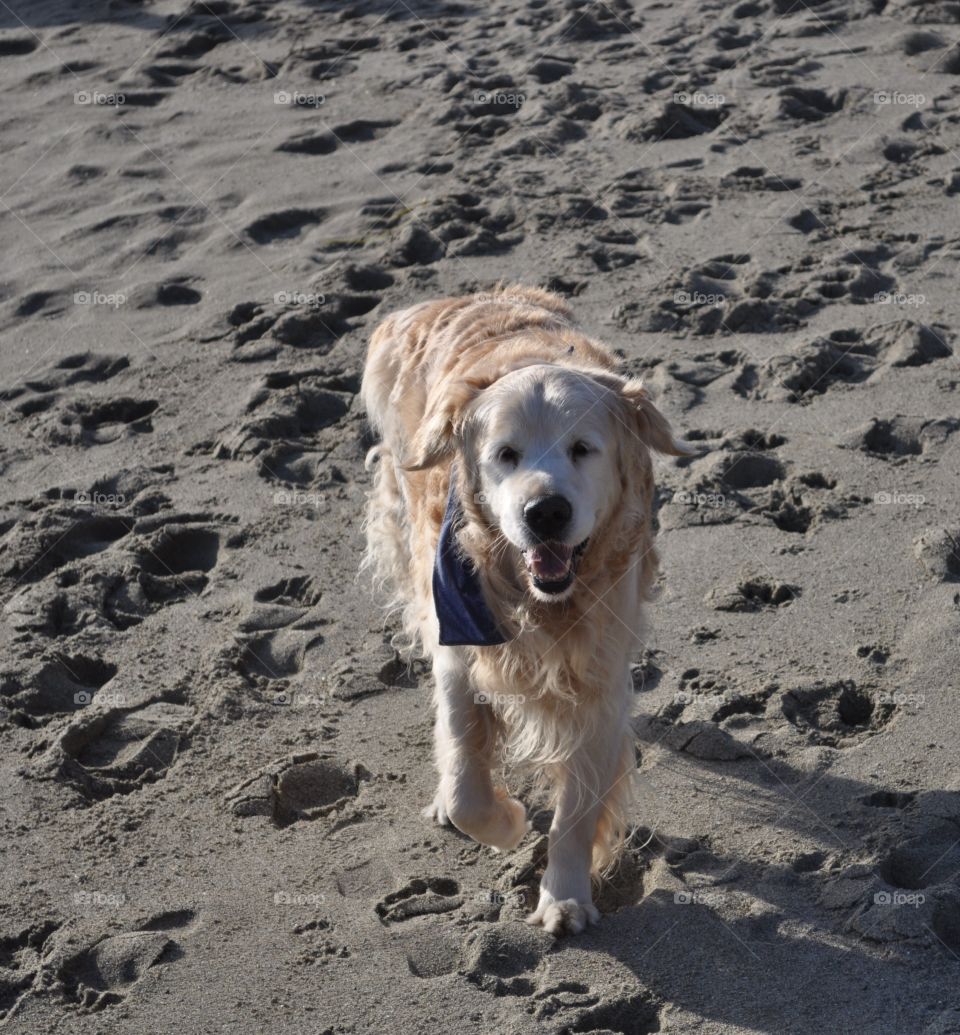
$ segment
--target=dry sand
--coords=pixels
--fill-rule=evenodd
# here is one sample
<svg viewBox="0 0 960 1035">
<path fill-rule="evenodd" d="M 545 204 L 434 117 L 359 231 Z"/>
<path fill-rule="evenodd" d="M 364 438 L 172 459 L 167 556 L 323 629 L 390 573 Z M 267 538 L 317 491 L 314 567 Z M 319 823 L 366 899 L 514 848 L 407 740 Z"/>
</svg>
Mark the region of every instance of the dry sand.
<svg viewBox="0 0 960 1035">
<path fill-rule="evenodd" d="M 960 314 L 960 7 L 956 2 L 747 0 L 737 3 L 360 2 L 6 2 L 0 5 L 3 272 L 0 281 L 0 589 L 2 593 L 0 1025 L 15 1033 L 750 1032 L 960 1033 L 960 556 L 960 413 L 954 327 Z M 636 678 L 641 787 L 637 832 L 592 931 L 561 943 L 522 923 L 539 870 L 548 815 L 515 854 L 500 857 L 419 817 L 432 792 L 430 680 L 422 661 L 405 670 L 372 592 L 357 579 L 368 438 L 357 392 L 367 334 L 384 313 L 429 297 L 487 288 L 501 277 L 549 287 L 572 299 L 585 328 L 618 348 L 703 457 L 659 465 L 663 592 Z"/>
</svg>

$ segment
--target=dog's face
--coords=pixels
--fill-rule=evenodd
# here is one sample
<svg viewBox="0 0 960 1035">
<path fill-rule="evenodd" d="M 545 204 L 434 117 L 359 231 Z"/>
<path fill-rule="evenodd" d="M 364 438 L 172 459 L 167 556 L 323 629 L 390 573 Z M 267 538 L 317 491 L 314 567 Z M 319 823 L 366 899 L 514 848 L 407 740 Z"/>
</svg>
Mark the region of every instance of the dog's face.
<svg viewBox="0 0 960 1035">
<path fill-rule="evenodd" d="M 465 460 L 479 477 L 479 500 L 488 519 L 522 556 L 533 596 L 546 600 L 560 600 L 572 592 L 577 565 L 594 531 L 615 503 L 620 485 L 618 474 L 618 440 L 610 390 L 582 373 L 562 368 L 538 365 L 511 372 L 481 394 L 473 407 L 468 433 L 464 436 Z"/>
<path fill-rule="evenodd" d="M 648 464 L 648 446 L 667 453 L 679 453 L 668 426 L 638 382 L 624 381 L 604 371 L 592 372 L 550 364 L 533 364 L 507 373 L 486 387 L 461 382 L 447 387 L 439 399 L 432 400 L 421 438 L 421 459 L 412 469 L 428 467 L 457 449 L 477 491 L 475 500 L 488 522 L 521 557 L 531 595 L 544 602 L 561 601 L 574 591 L 578 563 L 590 544 L 591 537 L 617 508 L 632 505 L 623 499 L 626 467 L 635 461 L 638 450 Z"/>
</svg>

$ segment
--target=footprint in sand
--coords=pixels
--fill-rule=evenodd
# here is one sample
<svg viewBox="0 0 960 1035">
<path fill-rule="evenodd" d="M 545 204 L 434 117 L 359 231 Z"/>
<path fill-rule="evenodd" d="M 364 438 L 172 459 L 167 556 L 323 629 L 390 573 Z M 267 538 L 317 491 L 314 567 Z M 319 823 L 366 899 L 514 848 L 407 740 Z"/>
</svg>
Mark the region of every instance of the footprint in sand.
<svg viewBox="0 0 960 1035">
<path fill-rule="evenodd" d="M 256 591 L 248 612 L 237 626 L 242 633 L 252 633 L 289 627 L 307 629 L 324 623 L 324 619 L 315 611 L 323 596 L 309 576 L 293 576 L 279 581 Z"/>
<path fill-rule="evenodd" d="M 860 686 L 852 680 L 842 680 L 831 684 L 818 683 L 789 690 L 782 696 L 781 705 L 784 716 L 809 743 L 834 747 L 852 746 L 882 730 L 897 712 L 897 705 L 872 689 Z"/>
<path fill-rule="evenodd" d="M 387 924 L 405 921 L 415 917 L 447 912 L 457 909 L 463 904 L 458 883 L 451 878 L 441 877 L 415 878 L 402 888 L 385 896 L 374 908 L 382 923 Z"/>
<path fill-rule="evenodd" d="M 514 922 L 485 928 L 473 933 L 465 940 L 463 970 L 468 981 L 485 991 L 494 995 L 531 996 L 536 990 L 535 972 L 554 943 L 554 939 L 546 932 L 523 923 Z"/>
<path fill-rule="evenodd" d="M 281 630 L 265 636 L 246 637 L 240 644 L 237 655 L 237 668 L 249 681 L 254 682 L 284 679 L 297 675 L 303 670 L 308 652 L 322 642 L 323 637 L 315 633 L 306 633 L 293 630 Z"/>
<path fill-rule="evenodd" d="M 939 419 L 896 415 L 889 418 L 873 418 L 843 437 L 840 443 L 847 448 L 852 448 L 888 460 L 911 456 L 922 456 L 936 455 L 944 446 L 947 440 L 960 426 L 960 419 L 946 417 Z"/>
<path fill-rule="evenodd" d="M 65 403 L 40 424 L 40 431 L 51 445 L 65 445 L 92 446 L 105 444 L 153 431 L 152 416 L 160 406 L 156 400 L 122 396 L 106 399 L 74 399 Z"/>
<path fill-rule="evenodd" d="M 0 577 L 15 580 L 17 590 L 2 609 L 7 620 L 18 630 L 53 637 L 72 634 L 85 627 L 125 630 L 165 606 L 203 591 L 221 550 L 221 533 L 207 524 L 210 520 L 223 523 L 236 520 L 224 515 L 165 513 L 161 516 L 153 515 L 158 500 L 154 485 L 169 479 L 172 468 L 136 469 L 98 480 L 90 490 L 60 490 L 40 512 L 26 512 L 9 524 L 4 544 L 5 565 Z M 89 504 L 96 496 L 123 499 L 116 513 L 97 511 Z"/>
<path fill-rule="evenodd" d="M 117 673 L 117 666 L 94 655 L 58 653 L 51 658 L 32 665 L 25 670 L 21 666 L 0 675 L 0 701 L 9 712 L 10 720 L 19 725 L 30 728 L 45 724 L 58 715 L 73 713 L 93 702 L 97 694 Z"/>
<path fill-rule="evenodd" d="M 27 514 L 8 529 L 4 544 L 5 563 L 0 576 L 16 579 L 18 583 L 30 583 L 38 581 L 72 562 L 92 557 L 110 549 L 130 535 L 134 524 L 134 518 L 121 515 L 92 515 L 88 507 L 79 502 L 53 505 L 35 515 Z"/>
<path fill-rule="evenodd" d="M 552 937 L 539 929 L 515 922 L 484 927 L 469 934 L 462 947 L 458 969 L 469 983 L 496 997 L 516 997 L 529 1003 L 528 1010 L 541 1022 L 549 1021 L 556 1031 L 563 1033 L 611 1032 L 620 1035 L 647 1035 L 661 1030 L 662 1003 L 649 991 L 635 988 L 593 989 L 582 981 L 553 979 L 542 965 L 557 943 Z"/>
<path fill-rule="evenodd" d="M 342 146 L 356 145 L 379 139 L 391 128 L 398 123 L 394 120 L 371 120 L 360 119 L 337 125 L 320 133 L 312 132 L 300 133 L 289 138 L 277 146 L 276 150 L 283 153 L 310 155 L 324 155 L 332 153 Z"/>
<path fill-rule="evenodd" d="M 221 459 L 254 458 L 259 473 L 264 479 L 300 486 L 324 484 L 335 478 L 333 468 L 323 462 L 342 436 L 337 434 L 343 421 L 352 418 L 356 387 L 352 380 L 306 371 L 294 374 L 281 371 L 258 382 L 251 394 L 244 417 L 214 448 L 214 456 Z"/>
<path fill-rule="evenodd" d="M 306 228 L 318 225 L 322 222 L 326 214 L 324 209 L 312 209 L 308 210 L 292 208 L 266 214 L 248 225 L 245 232 L 258 244 L 264 245 L 295 238 L 301 235 Z"/>
<path fill-rule="evenodd" d="M 8 36 L 0 41 L 0 57 L 10 57 L 23 56 L 31 53 L 36 50 L 40 42 L 38 37 L 34 36 Z"/>
<path fill-rule="evenodd" d="M 912 945 L 924 944 L 954 960 L 960 947 L 960 850 L 956 837 L 957 795 L 941 794 L 927 798 L 923 795 L 881 792 L 879 802 L 864 802 L 875 806 L 896 810 L 889 822 L 889 847 L 874 867 L 855 864 L 849 869 L 847 888 L 861 890 L 848 926 L 863 938 L 880 943 L 905 942 Z"/>
<path fill-rule="evenodd" d="M 129 794 L 148 784 L 163 778 L 185 745 L 196 713 L 189 705 L 169 701 L 158 701 L 130 710 L 116 706 L 104 712 L 84 714 L 71 724 L 48 753 L 42 767 L 70 783 L 90 800 L 102 800 L 118 794 Z"/>
<path fill-rule="evenodd" d="M 263 816 L 270 818 L 275 825 L 283 827 L 299 821 L 312 821 L 323 817 L 340 808 L 360 793 L 361 783 L 371 776 L 361 764 L 343 762 L 331 756 L 312 752 L 279 760 L 259 770 L 230 791 L 226 798 L 226 808 L 237 817 Z"/>
<path fill-rule="evenodd" d="M 7 1021 L 13 1017 L 22 1002 L 40 982 L 43 974 L 44 957 L 50 940 L 59 927 L 53 921 L 46 921 L 0 937 L 0 1022 Z"/>
<path fill-rule="evenodd" d="M 775 581 L 762 576 L 754 576 L 743 579 L 728 587 L 717 587 L 709 591 L 704 600 L 711 604 L 714 610 L 736 612 L 754 612 L 790 606 L 800 595 L 801 591 L 799 587 L 791 583 Z"/>
<path fill-rule="evenodd" d="M 138 930 L 106 936 L 78 952 L 66 955 L 55 966 L 55 983 L 63 996 L 83 1013 L 97 1012 L 120 1003 L 135 992 L 136 986 L 156 967 L 174 962 L 185 955 L 181 945 L 172 935 L 188 936 L 198 918 L 192 910 L 186 909 L 157 915 L 144 923 Z"/>
<path fill-rule="evenodd" d="M 602 999 L 597 1005 L 583 1012 L 572 1025 L 560 1030 L 564 1033 L 612 1032 L 616 1035 L 649 1035 L 662 1031 L 662 1020 L 663 1004 L 651 992 L 642 991 Z"/>
<path fill-rule="evenodd" d="M 42 373 L 31 375 L 9 388 L 0 389 L 0 401 L 14 404 L 12 409 L 25 416 L 47 409 L 53 402 L 53 398 L 40 398 L 73 386 L 83 384 L 98 384 L 108 381 L 130 366 L 129 357 L 92 352 L 82 352 L 65 357 Z"/>
<path fill-rule="evenodd" d="M 243 302 L 235 306 L 226 317 L 224 334 L 229 335 L 235 347 L 233 359 L 238 362 L 252 362 L 277 355 L 286 347 L 293 349 L 309 348 L 318 356 L 329 351 L 340 338 L 363 323 L 363 318 L 380 304 L 379 285 L 392 282 L 392 278 L 373 267 L 348 266 L 297 292 L 281 292 L 274 296 L 273 302 Z"/>
<path fill-rule="evenodd" d="M 326 625 L 328 620 L 320 611 L 321 594 L 308 576 L 292 576 L 256 591 L 246 614 L 240 621 L 234 638 L 238 645 L 234 653 L 236 669 L 251 683 L 261 683 L 294 677 L 304 669 L 308 653 L 323 641 L 323 636 L 317 631 L 318 627 Z M 287 703 L 280 699 L 275 703 Z"/>
</svg>

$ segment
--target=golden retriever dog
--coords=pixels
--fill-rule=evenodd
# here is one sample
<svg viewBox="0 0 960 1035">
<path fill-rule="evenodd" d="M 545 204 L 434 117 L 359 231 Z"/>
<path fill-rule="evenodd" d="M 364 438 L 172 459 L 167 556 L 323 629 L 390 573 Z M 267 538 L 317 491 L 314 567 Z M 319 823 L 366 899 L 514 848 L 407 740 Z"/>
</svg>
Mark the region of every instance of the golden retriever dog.
<svg viewBox="0 0 960 1035">
<path fill-rule="evenodd" d="M 590 879 L 614 862 L 626 832 L 635 764 L 629 660 L 638 643 L 642 610 L 658 571 L 652 528 L 654 485 L 651 452 L 685 454 L 639 380 L 618 377 L 614 355 L 576 329 L 565 301 L 547 291 L 517 286 L 480 294 L 419 304 L 390 316 L 376 329 L 370 344 L 361 393 L 369 418 L 381 441 L 367 457 L 376 474 L 368 506 L 365 562 L 402 611 L 406 633 L 431 657 L 435 683 L 437 792 L 426 815 L 498 850 L 515 849 L 529 828 L 524 807 L 491 774 L 500 761 L 524 764 L 545 780 L 554 810 L 538 906 L 528 919 L 555 934 L 576 933 L 599 919 Z"/>
</svg>

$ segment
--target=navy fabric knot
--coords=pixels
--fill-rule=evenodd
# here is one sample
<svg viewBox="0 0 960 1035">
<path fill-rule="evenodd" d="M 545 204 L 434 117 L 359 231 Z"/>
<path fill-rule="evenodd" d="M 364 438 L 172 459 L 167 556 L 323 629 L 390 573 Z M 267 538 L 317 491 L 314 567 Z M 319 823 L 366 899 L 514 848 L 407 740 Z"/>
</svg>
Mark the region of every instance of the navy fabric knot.
<svg viewBox="0 0 960 1035">
<path fill-rule="evenodd" d="M 456 533 L 463 520 L 463 515 L 457 494 L 455 471 L 451 470 L 450 484 L 445 514 L 441 528 L 432 579 L 434 603 L 440 629 L 439 644 L 447 646 L 493 646 L 507 642 L 483 596 L 478 576 L 473 564 L 460 547 Z"/>
</svg>

